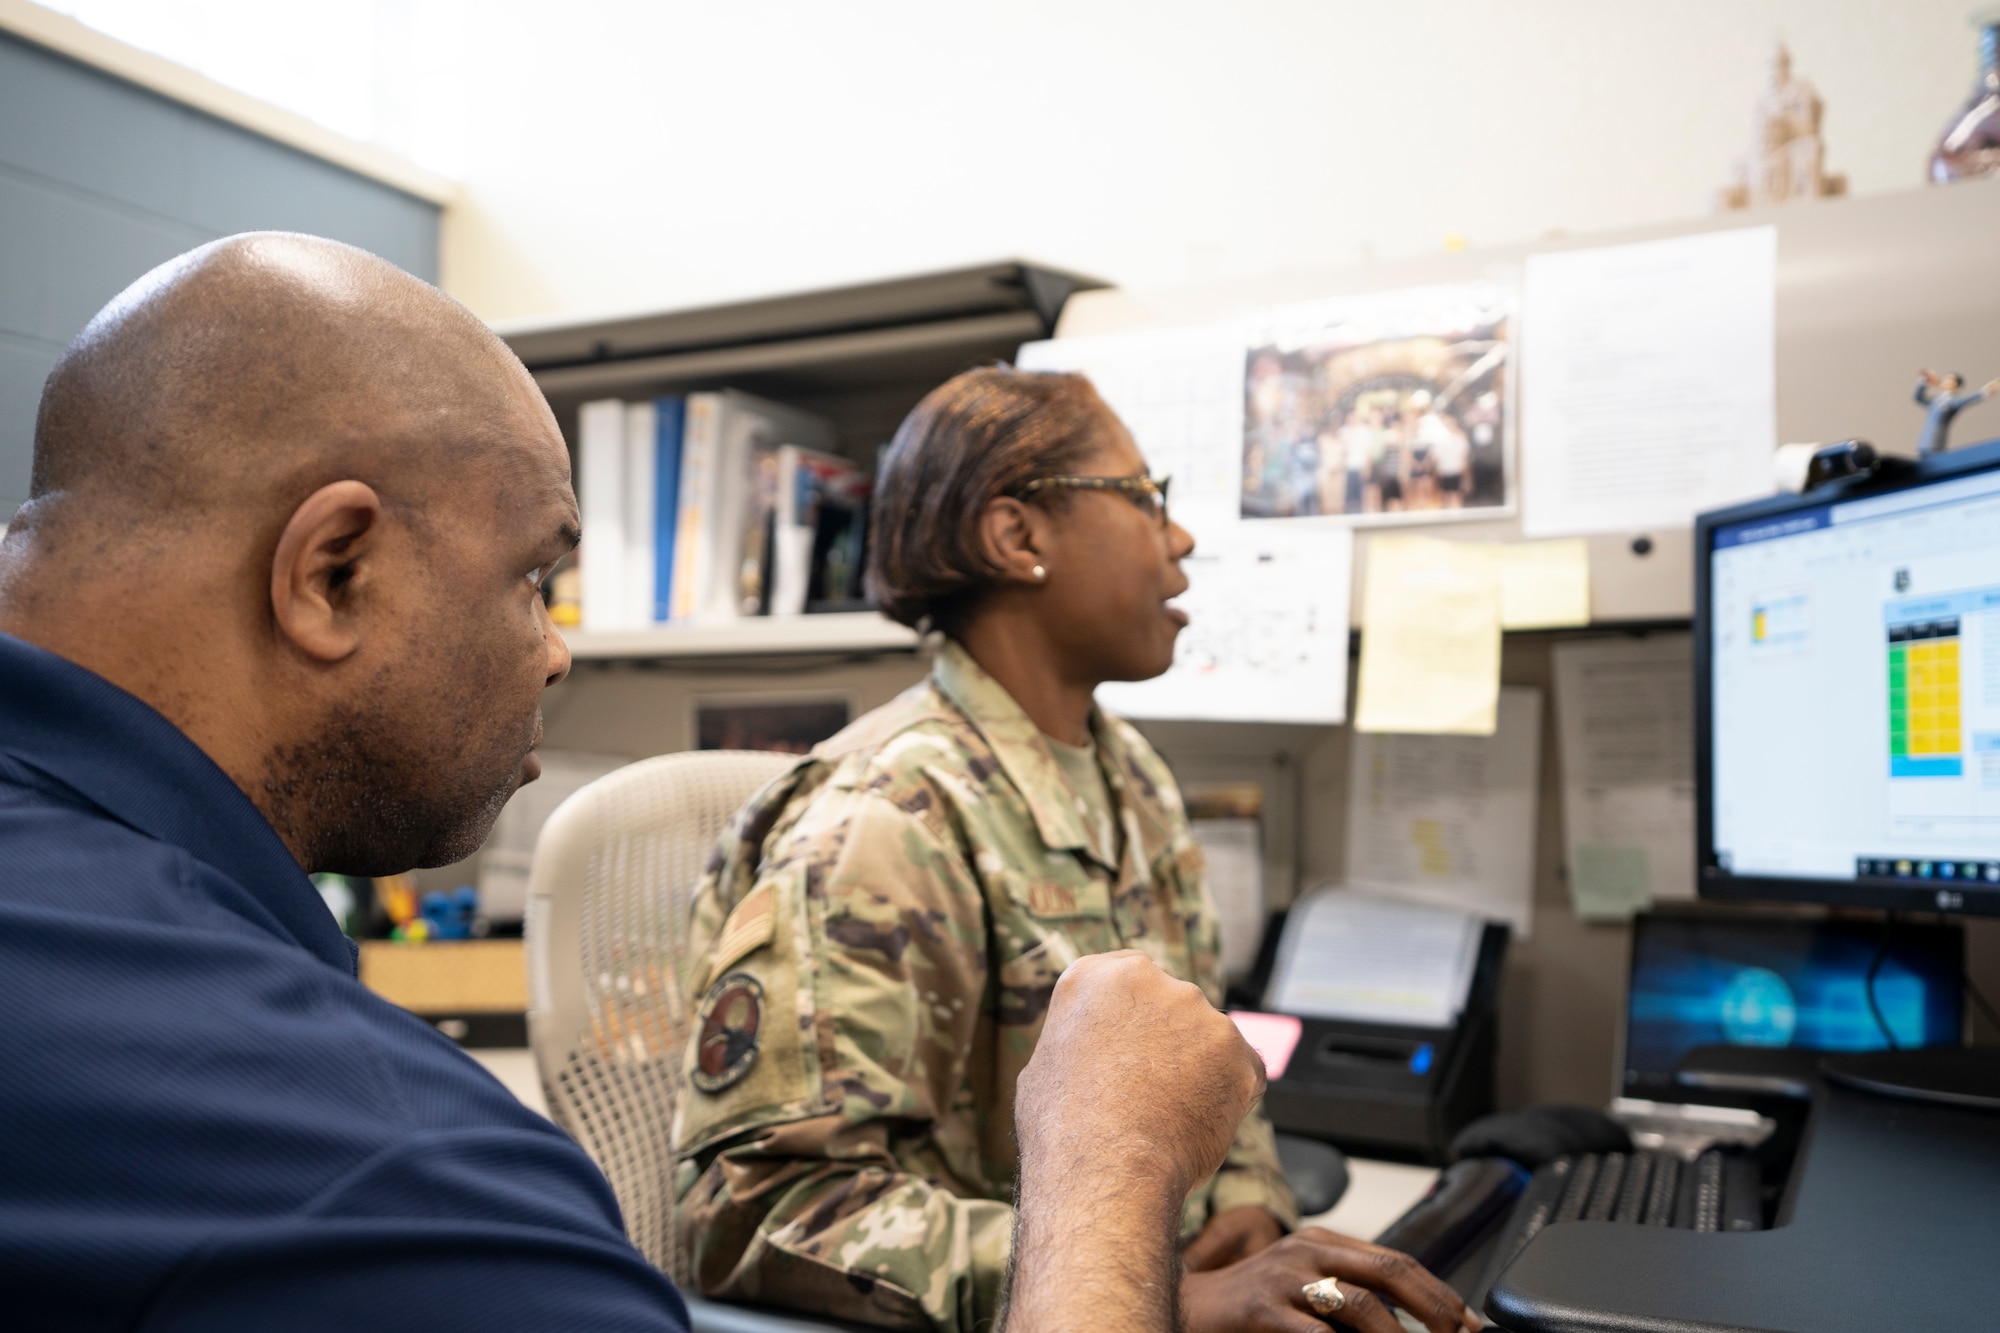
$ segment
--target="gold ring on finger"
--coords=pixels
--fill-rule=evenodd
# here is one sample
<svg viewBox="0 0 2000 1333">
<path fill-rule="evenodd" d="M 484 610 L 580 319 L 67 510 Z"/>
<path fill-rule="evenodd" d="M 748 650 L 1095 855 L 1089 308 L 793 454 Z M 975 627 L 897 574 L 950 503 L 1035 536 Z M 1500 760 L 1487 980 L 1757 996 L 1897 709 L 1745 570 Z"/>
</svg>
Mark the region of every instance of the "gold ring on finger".
<svg viewBox="0 0 2000 1333">
<path fill-rule="evenodd" d="M 1345 1294 L 1341 1292 L 1337 1280 L 1331 1276 L 1303 1286 L 1302 1291 L 1307 1303 L 1314 1313 L 1322 1317 L 1333 1315 L 1343 1309 L 1347 1302 Z"/>
</svg>

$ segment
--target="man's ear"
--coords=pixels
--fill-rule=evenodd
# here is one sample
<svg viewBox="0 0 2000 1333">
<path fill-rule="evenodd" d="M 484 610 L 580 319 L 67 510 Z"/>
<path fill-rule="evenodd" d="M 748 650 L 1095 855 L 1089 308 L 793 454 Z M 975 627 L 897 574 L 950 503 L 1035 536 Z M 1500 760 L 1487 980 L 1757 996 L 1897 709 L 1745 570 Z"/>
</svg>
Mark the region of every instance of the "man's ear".
<svg viewBox="0 0 2000 1333">
<path fill-rule="evenodd" d="M 978 528 L 983 553 L 993 567 L 1003 572 L 1004 576 L 1026 584 L 1040 584 L 1046 575 L 1038 577 L 1035 572 L 1046 565 L 1049 534 L 1045 514 L 1017 499 L 1003 496 L 992 500 L 980 516 Z"/>
<path fill-rule="evenodd" d="M 295 511 L 279 536 L 273 559 L 271 582 L 272 605 L 278 632 L 309 656 L 327 662 L 340 661 L 354 652 L 361 642 L 360 625 L 354 613 L 354 596 L 379 552 L 384 527 L 382 502 L 373 488 L 359 481 L 345 480 L 330 484 L 313 493 Z"/>
</svg>

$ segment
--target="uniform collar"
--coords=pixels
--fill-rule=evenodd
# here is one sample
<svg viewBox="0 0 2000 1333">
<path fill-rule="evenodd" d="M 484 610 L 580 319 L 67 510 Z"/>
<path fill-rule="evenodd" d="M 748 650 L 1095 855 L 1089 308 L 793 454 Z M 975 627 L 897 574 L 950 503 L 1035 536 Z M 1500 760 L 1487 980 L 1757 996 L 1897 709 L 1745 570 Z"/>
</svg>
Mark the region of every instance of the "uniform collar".
<svg viewBox="0 0 2000 1333">
<path fill-rule="evenodd" d="M 933 663 L 933 678 L 941 692 L 959 708 L 978 731 L 1029 808 L 1046 848 L 1084 852 L 1114 871 L 1118 865 L 1117 849 L 1095 845 L 1078 810 L 1079 794 L 1073 791 L 1041 732 L 1004 687 L 979 666 L 961 645 L 948 638 Z M 1105 763 L 1107 756 L 1100 754 L 1099 765 L 1106 770 L 1114 806 L 1123 806 L 1123 786 L 1117 765 Z M 1101 742 L 1106 731 L 1094 706 L 1089 723 L 1093 734 Z"/>
<path fill-rule="evenodd" d="M 1119 810 L 1127 855 L 1135 858 L 1142 873 L 1160 852 L 1172 846 L 1175 835 L 1175 819 L 1184 808 L 1170 771 L 1130 723 L 1094 709 L 1092 719 L 1100 760 Z"/>
<path fill-rule="evenodd" d="M 182 850 L 233 880 L 249 898 L 239 908 L 260 927 L 303 948 L 352 976 L 355 954 L 311 882 L 261 812 L 207 754 L 151 706 L 94 673 L 38 646 L 0 633 L 0 751 L 63 784 L 118 821 Z"/>
</svg>

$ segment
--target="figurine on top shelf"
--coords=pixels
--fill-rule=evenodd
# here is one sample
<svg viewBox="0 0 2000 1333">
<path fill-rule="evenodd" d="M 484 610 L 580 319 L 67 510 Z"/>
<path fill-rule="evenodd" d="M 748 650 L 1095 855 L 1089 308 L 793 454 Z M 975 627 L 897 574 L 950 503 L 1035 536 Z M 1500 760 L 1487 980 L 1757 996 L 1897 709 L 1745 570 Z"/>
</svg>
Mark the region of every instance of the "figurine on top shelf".
<svg viewBox="0 0 2000 1333">
<path fill-rule="evenodd" d="M 1845 195 L 1847 178 L 1824 170 L 1824 144 L 1821 133 L 1823 104 L 1810 82 L 1793 75 L 1789 50 L 1780 42 L 1775 47 L 1769 63 L 1770 80 L 1755 109 L 1749 155 L 1737 165 L 1731 183 L 1716 196 L 1718 212 L 1801 199 Z"/>
<path fill-rule="evenodd" d="M 1928 369 L 1920 372 L 1913 396 L 1916 403 L 1926 409 L 1926 421 L 1919 439 L 1918 453 L 1921 458 L 1948 448 L 1948 435 L 1953 420 L 1959 412 L 2000 392 L 2000 378 L 1990 380 L 1977 388 L 1961 392 L 1964 381 L 1957 373 L 1939 374 Z"/>
</svg>

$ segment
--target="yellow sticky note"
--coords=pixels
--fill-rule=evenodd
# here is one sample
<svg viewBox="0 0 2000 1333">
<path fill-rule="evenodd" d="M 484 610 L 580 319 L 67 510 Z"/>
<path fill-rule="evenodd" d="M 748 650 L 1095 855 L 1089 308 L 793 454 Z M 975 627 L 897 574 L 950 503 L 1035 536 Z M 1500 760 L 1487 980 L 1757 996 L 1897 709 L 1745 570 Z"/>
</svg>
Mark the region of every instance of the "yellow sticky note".
<svg viewBox="0 0 2000 1333">
<path fill-rule="evenodd" d="M 1501 624 L 1504 629 L 1548 628 L 1589 624 L 1591 613 L 1588 545 L 1580 539 L 1505 544 L 1499 547 L 1501 563 Z"/>
<path fill-rule="evenodd" d="M 1501 565 L 1496 546 L 1416 537 L 1374 537 L 1368 542 L 1362 646 L 1355 725 L 1360 731 L 1435 734 L 1492 735 L 1496 729 L 1501 641 L 1500 608 Z"/>
</svg>

